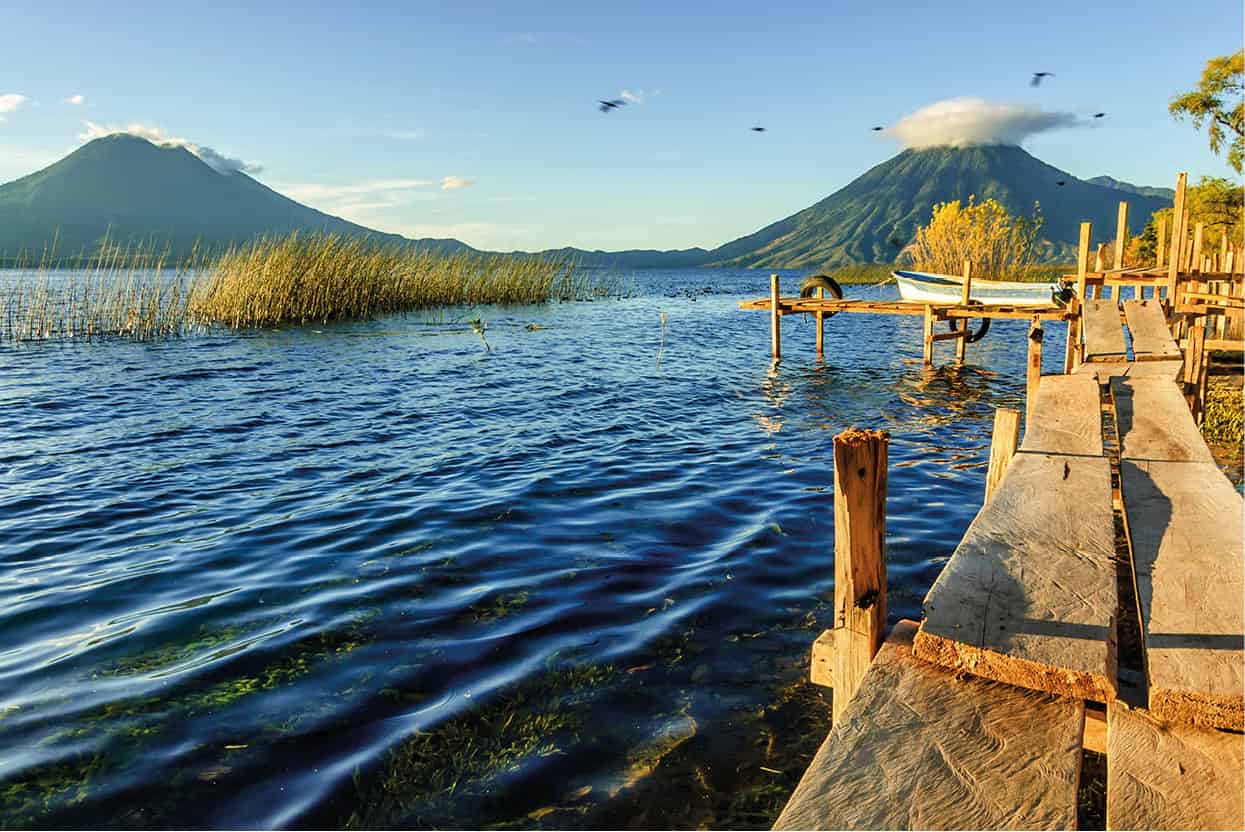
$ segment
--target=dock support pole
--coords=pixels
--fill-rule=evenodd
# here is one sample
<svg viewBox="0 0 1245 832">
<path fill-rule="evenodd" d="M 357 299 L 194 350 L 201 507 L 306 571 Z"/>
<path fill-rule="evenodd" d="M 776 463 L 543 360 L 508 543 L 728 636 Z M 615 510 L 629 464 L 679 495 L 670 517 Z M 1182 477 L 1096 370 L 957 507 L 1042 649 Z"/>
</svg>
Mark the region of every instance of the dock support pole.
<svg viewBox="0 0 1245 832">
<path fill-rule="evenodd" d="M 1003 478 L 1008 466 L 1018 447 L 1021 415 L 1019 411 L 1006 408 L 996 408 L 986 482 L 984 502 L 988 502 Z"/>
<path fill-rule="evenodd" d="M 1187 180 L 1187 173 L 1182 172 L 1178 176 L 1172 214 L 1172 224 L 1168 255 L 1167 296 L 1169 305 L 1174 303 L 1177 278 L 1180 269 L 1181 247 L 1184 234 L 1181 221 L 1184 215 Z M 1158 291 L 1156 287 L 1156 299 Z"/>
<path fill-rule="evenodd" d="M 1114 250 L 1114 269 L 1121 270 L 1125 268 L 1125 253 L 1127 238 L 1129 203 L 1125 201 L 1120 201 L 1117 212 L 1117 231 Z M 1123 287 L 1118 287 L 1115 295 L 1118 300 L 1123 298 Z M 1140 286 L 1134 286 L 1134 299 L 1139 298 Z"/>
<path fill-rule="evenodd" d="M 1081 306 L 1086 296 L 1089 250 L 1093 224 L 1084 221 L 1080 226 L 1080 236 L 1078 250 L 1078 264 L 1076 295 L 1073 305 L 1077 315 L 1068 320 L 1067 341 L 1065 355 L 1064 374 L 1072 373 L 1080 363 L 1081 337 Z"/>
<path fill-rule="evenodd" d="M 965 259 L 963 263 L 963 273 L 964 281 L 962 286 L 961 305 L 967 306 L 971 298 L 971 260 Z M 967 318 L 962 318 L 961 327 L 965 334 L 956 340 L 956 358 L 957 362 L 963 362 L 965 358 L 967 342 L 967 336 L 971 321 Z"/>
<path fill-rule="evenodd" d="M 833 669 L 833 719 L 837 721 L 851 700 L 882 642 L 887 616 L 887 590 L 885 554 L 887 478 L 889 433 L 850 429 L 834 437 L 834 514 L 835 626 Z"/>
<path fill-rule="evenodd" d="M 823 357 L 824 353 L 824 312 L 819 310 L 815 313 L 816 325 L 816 354 L 818 358 Z M 819 300 L 824 299 L 825 295 L 824 287 L 817 287 L 816 291 L 816 295 Z"/>
<path fill-rule="evenodd" d="M 1029 329 L 1028 338 L 1027 372 L 1026 377 L 1026 399 L 1025 422 L 1027 431 L 1031 423 L 1031 415 L 1035 405 L 1041 376 L 1042 364 L 1042 346 L 1044 332 L 1040 318 L 1034 318 Z"/>
<path fill-rule="evenodd" d="M 1206 378 L 1206 369 L 1204 348 L 1207 332 L 1205 319 L 1199 323 L 1190 327 L 1188 341 L 1184 359 L 1184 379 L 1185 396 L 1195 422 L 1200 425 L 1204 409 Z"/>
<path fill-rule="evenodd" d="M 779 275 L 771 273 L 771 338 L 772 358 L 775 362 L 781 360 L 781 328 L 779 308 Z"/>
<path fill-rule="evenodd" d="M 1193 245 L 1191 255 L 1191 271 L 1197 273 L 1201 273 L 1205 270 L 1203 267 L 1203 255 L 1202 250 L 1203 244 L 1204 226 L 1204 222 L 1196 222 L 1194 228 Z"/>
<path fill-rule="evenodd" d="M 923 344 L 923 363 L 926 367 L 932 365 L 933 349 L 933 333 L 935 320 L 932 306 L 926 305 L 924 309 Z"/>
</svg>

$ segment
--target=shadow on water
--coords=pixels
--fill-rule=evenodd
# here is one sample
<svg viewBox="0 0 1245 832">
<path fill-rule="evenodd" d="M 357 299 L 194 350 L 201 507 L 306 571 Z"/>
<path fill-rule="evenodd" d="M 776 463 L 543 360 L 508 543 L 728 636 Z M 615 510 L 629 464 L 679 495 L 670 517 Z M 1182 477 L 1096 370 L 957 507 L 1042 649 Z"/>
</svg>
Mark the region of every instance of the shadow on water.
<svg viewBox="0 0 1245 832">
<path fill-rule="evenodd" d="M 829 727 L 829 693 L 806 684 L 810 643 L 833 617 L 831 436 L 852 425 L 891 431 L 888 556 L 890 616 L 917 617 L 922 598 L 980 504 L 993 407 L 1023 401 L 1024 333 L 1002 326 L 960 366 L 920 368 L 919 323 L 841 314 L 826 326 L 826 360 L 813 357 L 811 327 L 788 327 L 786 360 L 769 367 L 766 316 L 738 311 L 738 300 L 763 293 L 754 272 L 643 273 L 635 297 L 610 302 L 487 310 L 489 353 L 471 328 L 409 318 L 147 344 L 39 345 L 4 351 L 0 387 L 0 580 L 0 745 L 17 751 L 0 757 L 0 822 L 9 827 L 327 826 L 616 827 L 768 827 Z"/>
</svg>

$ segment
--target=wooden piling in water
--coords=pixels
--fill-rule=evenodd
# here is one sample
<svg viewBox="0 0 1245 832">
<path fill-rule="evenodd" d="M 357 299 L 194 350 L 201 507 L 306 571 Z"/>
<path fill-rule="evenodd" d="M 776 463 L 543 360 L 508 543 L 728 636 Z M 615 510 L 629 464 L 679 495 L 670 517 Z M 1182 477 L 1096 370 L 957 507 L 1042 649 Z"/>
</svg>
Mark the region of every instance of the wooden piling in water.
<svg viewBox="0 0 1245 832">
<path fill-rule="evenodd" d="M 1044 333 L 1040 319 L 1035 318 L 1032 322 L 1028 332 L 1027 369 L 1026 378 L 1026 402 L 1025 417 L 1026 431 L 1031 425 L 1031 415 L 1035 404 L 1041 377 L 1042 359 L 1042 345 Z"/>
<path fill-rule="evenodd" d="M 1092 232 L 1092 223 L 1083 221 L 1080 226 L 1080 236 L 1078 248 L 1078 266 L 1076 296 L 1073 303 L 1078 311 L 1086 295 L 1089 250 Z M 1067 341 L 1065 355 L 1064 374 L 1072 373 L 1080 363 L 1081 318 L 1079 314 L 1068 321 Z"/>
<path fill-rule="evenodd" d="M 1001 481 L 1012 458 L 1015 454 L 1019 444 L 1020 423 L 1021 415 L 1019 411 L 1006 408 L 996 408 L 986 482 L 984 502 L 988 502 Z"/>
<path fill-rule="evenodd" d="M 961 304 L 967 306 L 971 297 L 971 260 L 965 259 L 963 263 L 963 272 L 964 282 L 962 287 Z M 956 341 L 956 361 L 964 362 L 968 337 L 968 331 L 970 327 L 970 319 L 964 317 L 961 326 L 965 334 Z"/>
<path fill-rule="evenodd" d="M 816 338 L 815 347 L 817 357 L 823 357 L 824 353 L 824 312 L 819 310 L 815 313 L 816 327 Z M 825 295 L 824 287 L 819 286 L 816 290 L 816 297 L 819 299 L 824 299 Z"/>
<path fill-rule="evenodd" d="M 1195 423 L 1200 425 L 1204 409 L 1207 370 L 1205 359 L 1205 346 L 1207 327 L 1204 321 L 1190 327 L 1185 355 L 1183 376 L 1185 396 Z"/>
<path fill-rule="evenodd" d="M 849 703 L 882 643 L 887 616 L 885 551 L 887 476 L 889 433 L 849 429 L 833 438 L 834 490 L 834 514 L 835 628 L 832 676 L 834 685 L 833 718 L 837 721 Z"/>
<path fill-rule="evenodd" d="M 779 306 L 779 274 L 771 274 L 771 339 L 772 359 L 778 362 L 781 358 L 781 328 Z"/>
<path fill-rule="evenodd" d="M 923 364 L 927 366 L 932 365 L 933 348 L 934 340 L 934 327 L 935 319 L 932 306 L 927 305 L 924 307 L 923 328 Z"/>
</svg>

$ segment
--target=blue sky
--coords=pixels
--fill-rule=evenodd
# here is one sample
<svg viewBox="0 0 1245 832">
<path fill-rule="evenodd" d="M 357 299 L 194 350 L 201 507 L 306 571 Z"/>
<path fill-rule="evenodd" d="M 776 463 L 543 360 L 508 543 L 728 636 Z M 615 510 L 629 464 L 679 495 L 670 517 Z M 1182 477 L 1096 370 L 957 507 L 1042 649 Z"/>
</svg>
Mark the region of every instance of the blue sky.
<svg viewBox="0 0 1245 832">
<path fill-rule="evenodd" d="M 80 144 L 89 122 L 105 127 L 143 125 L 263 167 L 259 179 L 308 204 L 380 229 L 415 236 L 452 236 L 488 249 L 711 247 L 758 229 L 817 201 L 902 148 L 892 136 L 871 132 L 934 102 L 965 97 L 1071 114 L 1109 113 L 1091 128 L 1051 130 L 1025 140 L 1031 153 L 1080 177 L 1104 174 L 1141 184 L 1171 185 L 1177 173 L 1230 175 L 1226 164 L 1209 154 L 1204 135 L 1166 115 L 1168 100 L 1195 84 L 1207 58 L 1239 49 L 1243 20 L 1239 0 L 1179 4 L 1091 3 L 702 3 L 390 3 L 326 6 L 275 1 L 263 4 L 21 4 L 6 11 L 0 66 L 0 95 L 24 99 L 0 108 L 0 181 L 8 181 L 50 163 Z M 638 101 L 605 116 L 594 109 L 597 99 L 619 97 L 625 89 Z M 1031 71 L 1057 73 L 1037 90 L 1027 86 Z"/>
</svg>

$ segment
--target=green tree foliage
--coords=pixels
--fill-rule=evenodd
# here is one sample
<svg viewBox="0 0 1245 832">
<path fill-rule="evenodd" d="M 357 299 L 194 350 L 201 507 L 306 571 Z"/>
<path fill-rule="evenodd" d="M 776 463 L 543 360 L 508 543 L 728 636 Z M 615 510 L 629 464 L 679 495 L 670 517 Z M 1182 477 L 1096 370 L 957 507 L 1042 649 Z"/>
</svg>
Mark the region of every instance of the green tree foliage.
<svg viewBox="0 0 1245 832">
<path fill-rule="evenodd" d="M 1189 118 L 1196 129 L 1201 129 L 1204 122 L 1209 125 L 1209 141 L 1212 152 L 1219 154 L 1227 141 L 1229 163 L 1238 174 L 1242 173 L 1242 167 L 1245 160 L 1245 49 L 1234 54 L 1212 58 L 1206 65 L 1198 88 L 1177 97 L 1169 106 L 1170 113 L 1178 119 Z"/>
<path fill-rule="evenodd" d="M 1186 192 L 1186 205 L 1189 211 L 1190 232 L 1200 221 L 1204 226 L 1202 254 L 1211 254 L 1219 249 L 1221 236 L 1227 234 L 1230 243 L 1239 244 L 1245 232 L 1242 216 L 1245 209 L 1245 188 L 1227 178 L 1203 176 L 1197 185 L 1190 186 Z M 1155 260 L 1158 221 L 1163 220 L 1166 228 L 1164 245 L 1169 247 L 1173 224 L 1171 207 L 1154 212 L 1142 233 L 1131 241 L 1126 261 L 1131 267 L 1152 264 Z"/>
<path fill-rule="evenodd" d="M 1002 204 L 991 198 L 978 204 L 972 195 L 963 208 L 959 200 L 934 205 L 930 223 L 918 229 L 908 252 L 914 266 L 921 271 L 946 274 L 961 274 L 965 260 L 971 261 L 973 275 L 989 279 L 1017 278 L 1032 267 L 1036 261 L 1038 235 L 1043 224 L 1039 206 L 1035 204 L 1033 216 L 1012 216 Z"/>
</svg>

